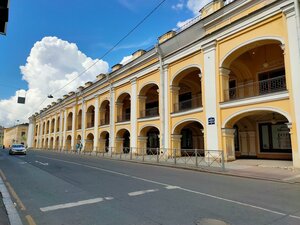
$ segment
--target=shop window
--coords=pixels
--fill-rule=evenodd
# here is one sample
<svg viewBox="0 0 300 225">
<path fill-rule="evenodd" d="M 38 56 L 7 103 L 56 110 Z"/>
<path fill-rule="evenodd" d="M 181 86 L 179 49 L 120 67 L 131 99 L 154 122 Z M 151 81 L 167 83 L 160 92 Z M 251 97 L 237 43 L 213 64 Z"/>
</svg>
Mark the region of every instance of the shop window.
<svg viewBox="0 0 300 225">
<path fill-rule="evenodd" d="M 271 123 L 267 123 L 265 124 L 260 124 L 259 126 L 260 138 L 260 151 L 266 153 L 291 153 L 292 151 L 291 146 L 291 142 L 289 130 L 286 124 L 282 123 L 273 124 Z"/>
</svg>

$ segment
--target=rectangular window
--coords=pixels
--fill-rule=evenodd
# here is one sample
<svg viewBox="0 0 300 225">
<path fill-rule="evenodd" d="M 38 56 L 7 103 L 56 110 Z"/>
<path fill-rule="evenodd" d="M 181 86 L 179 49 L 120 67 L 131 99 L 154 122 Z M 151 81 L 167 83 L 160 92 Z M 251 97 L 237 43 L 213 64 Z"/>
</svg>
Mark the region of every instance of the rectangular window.
<svg viewBox="0 0 300 225">
<path fill-rule="evenodd" d="M 289 130 L 286 124 L 282 123 L 273 124 L 271 123 L 267 123 L 263 124 L 259 124 L 260 139 L 260 144 L 261 152 L 270 153 L 291 153 L 292 151 L 291 146 L 291 142 Z"/>
</svg>

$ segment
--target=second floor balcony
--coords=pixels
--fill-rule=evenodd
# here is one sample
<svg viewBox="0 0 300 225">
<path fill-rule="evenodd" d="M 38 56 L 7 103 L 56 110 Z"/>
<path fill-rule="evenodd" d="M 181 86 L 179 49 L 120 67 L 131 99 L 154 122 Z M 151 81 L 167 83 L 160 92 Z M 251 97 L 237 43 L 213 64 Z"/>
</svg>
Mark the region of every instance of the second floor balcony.
<svg viewBox="0 0 300 225">
<path fill-rule="evenodd" d="M 186 111 L 202 107 L 202 98 L 200 97 L 195 97 L 193 98 L 181 101 L 178 102 L 173 105 L 173 113 Z"/>
<path fill-rule="evenodd" d="M 159 116 L 159 109 L 158 107 L 155 107 L 151 108 L 146 108 L 145 110 L 141 110 L 140 113 L 140 118 L 147 118 Z"/>
<path fill-rule="evenodd" d="M 285 91 L 287 90 L 286 85 L 286 79 L 285 75 L 281 76 L 280 76 L 255 82 L 248 83 L 243 85 L 238 85 L 237 87 L 233 87 L 228 89 L 224 91 L 224 102 L 235 100 L 243 99 L 251 97 L 259 96 L 280 92 Z"/>
</svg>

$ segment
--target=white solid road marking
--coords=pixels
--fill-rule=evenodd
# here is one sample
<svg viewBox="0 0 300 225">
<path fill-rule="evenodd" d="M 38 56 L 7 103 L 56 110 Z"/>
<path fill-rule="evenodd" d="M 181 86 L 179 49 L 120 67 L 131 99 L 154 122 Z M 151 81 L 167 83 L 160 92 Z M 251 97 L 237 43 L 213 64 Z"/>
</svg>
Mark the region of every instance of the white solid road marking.
<svg viewBox="0 0 300 225">
<path fill-rule="evenodd" d="M 76 202 L 70 203 L 62 204 L 51 206 L 41 208 L 39 209 L 43 212 L 53 211 L 55 210 L 69 208 L 83 205 L 92 204 L 98 203 L 103 201 L 105 199 L 101 198 L 93 198 L 95 199 L 84 200 Z"/>
<path fill-rule="evenodd" d="M 48 163 L 38 162 L 40 161 L 35 161 L 35 162 L 45 166 L 46 166 L 50 165 Z"/>
<path fill-rule="evenodd" d="M 111 197 L 106 197 L 103 199 L 110 201 L 108 200 L 113 200 L 115 198 Z"/>
<path fill-rule="evenodd" d="M 128 195 L 132 197 L 132 196 L 136 196 L 141 195 L 148 193 L 156 192 L 159 190 L 157 189 L 148 189 L 150 190 L 145 190 L 139 191 L 128 193 Z"/>
<path fill-rule="evenodd" d="M 279 215 L 292 217 L 290 218 L 300 219 L 300 217 L 299 216 L 291 215 L 261 207 L 241 202 L 229 199 L 224 198 L 217 196 L 201 192 L 195 191 L 189 189 L 178 187 L 179 190 L 181 190 L 192 193 L 212 198 L 219 200 L 224 201 L 243 206 L 253 208 L 264 211 Z M 46 158 L 52 160 L 59 161 L 71 164 L 83 166 L 85 167 L 94 169 L 104 171 L 115 174 L 128 177 L 135 179 L 140 180 L 151 183 L 158 184 L 164 186 L 165 186 L 166 189 L 168 186 L 174 186 L 176 185 L 172 185 L 154 181 L 143 178 L 138 177 L 129 175 L 127 174 L 121 173 L 114 171 L 100 168 L 86 165 L 85 164 L 77 163 L 65 160 L 57 159 L 43 156 L 39 156 L 37 157 Z"/>
</svg>

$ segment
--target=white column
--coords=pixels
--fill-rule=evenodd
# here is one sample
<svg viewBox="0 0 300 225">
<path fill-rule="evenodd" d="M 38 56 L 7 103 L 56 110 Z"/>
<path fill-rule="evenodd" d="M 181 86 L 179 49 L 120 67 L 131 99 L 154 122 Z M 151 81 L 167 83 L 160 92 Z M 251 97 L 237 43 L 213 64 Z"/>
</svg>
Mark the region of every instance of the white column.
<svg viewBox="0 0 300 225">
<path fill-rule="evenodd" d="M 136 151 L 137 143 L 137 89 L 136 78 L 135 78 L 131 80 L 131 108 L 130 119 L 131 123 L 130 142 L 130 146 L 133 147 L 133 151 L 135 152 Z"/>
<path fill-rule="evenodd" d="M 65 108 L 64 113 L 64 123 L 63 127 L 64 125 L 63 134 L 63 148 L 67 147 L 65 146 L 66 144 L 66 134 L 67 126 L 66 128 L 67 124 L 67 111 Z"/>
<path fill-rule="evenodd" d="M 32 148 L 33 147 L 34 131 L 35 123 L 35 119 L 33 116 L 29 118 L 29 126 L 28 131 L 27 144 L 28 148 Z"/>
<path fill-rule="evenodd" d="M 300 68 L 300 53 L 299 51 L 300 47 L 299 38 L 299 34 L 297 31 L 297 24 L 296 15 L 294 10 L 290 9 L 289 9 L 285 12 L 286 16 L 288 34 L 289 52 L 291 79 L 291 85 L 292 89 L 291 94 L 293 95 L 293 99 L 295 114 L 295 121 L 293 121 L 294 126 L 295 124 L 297 135 L 297 141 L 298 151 L 296 150 L 298 154 L 298 155 L 297 159 L 293 159 L 294 161 L 294 166 L 296 162 L 299 165 L 296 167 L 300 167 L 300 111 L 300 104 L 298 104 L 300 101 L 300 78 L 299 74 Z"/>
<path fill-rule="evenodd" d="M 169 133 L 170 135 L 169 126 L 169 118 L 170 112 L 169 105 L 170 99 L 168 99 L 169 95 L 169 91 L 168 86 L 169 88 L 168 70 L 168 65 L 164 65 L 163 69 L 163 73 L 162 73 L 164 81 L 164 85 L 163 90 L 164 93 L 163 104 L 164 122 L 163 124 L 164 128 L 164 134 L 163 132 L 164 140 L 164 144 L 163 148 L 168 149 L 169 147 L 169 137 L 170 139 Z"/>
<path fill-rule="evenodd" d="M 42 142 L 42 137 L 43 123 L 41 116 L 40 118 L 40 124 L 39 128 L 38 143 L 38 147 L 41 148 Z"/>
<path fill-rule="evenodd" d="M 219 150 L 218 128 L 217 107 L 216 84 L 216 46 L 215 41 L 207 44 L 203 47 L 204 53 L 204 87 L 205 91 L 204 92 L 205 104 L 204 108 L 206 112 L 206 146 L 207 150 Z M 214 119 L 214 124 L 208 124 L 209 117 L 213 121 Z"/>
<path fill-rule="evenodd" d="M 99 96 L 97 95 L 95 95 L 95 104 L 94 108 L 95 106 L 94 122 L 94 151 L 96 151 L 98 147 L 98 143 L 99 137 L 98 133 L 99 119 Z"/>
<path fill-rule="evenodd" d="M 110 137 L 109 135 L 110 139 L 109 146 L 113 148 L 115 144 L 115 134 L 114 130 L 115 120 L 115 113 L 114 115 L 115 108 L 114 110 L 115 106 L 114 101 L 115 97 L 113 96 L 115 96 L 115 92 L 113 87 L 111 87 L 110 90 Z M 111 148 L 110 150 L 112 150 Z"/>
<path fill-rule="evenodd" d="M 55 114 L 55 117 L 54 122 L 55 120 L 54 125 L 54 136 L 53 145 L 53 149 L 57 148 L 56 147 L 56 139 L 57 125 L 57 114 Z"/>
<path fill-rule="evenodd" d="M 61 109 L 60 113 L 60 117 L 59 132 L 59 148 L 63 147 L 62 146 L 63 134 L 63 128 L 62 130 L 63 122 L 63 112 Z"/>
<path fill-rule="evenodd" d="M 86 100 L 82 99 L 82 121 L 81 126 L 82 134 L 81 141 L 83 148 L 81 149 L 84 149 L 85 145 L 85 119 L 86 115 L 85 108 L 85 101 Z"/>
<path fill-rule="evenodd" d="M 72 131 L 71 144 L 71 148 L 74 149 L 75 149 L 75 144 L 76 146 L 75 142 L 76 138 L 75 136 L 76 128 L 75 124 L 76 126 L 76 105 L 74 105 L 72 111 L 73 116 L 72 119 Z"/>
</svg>

